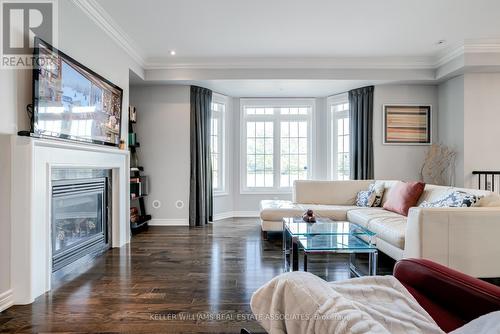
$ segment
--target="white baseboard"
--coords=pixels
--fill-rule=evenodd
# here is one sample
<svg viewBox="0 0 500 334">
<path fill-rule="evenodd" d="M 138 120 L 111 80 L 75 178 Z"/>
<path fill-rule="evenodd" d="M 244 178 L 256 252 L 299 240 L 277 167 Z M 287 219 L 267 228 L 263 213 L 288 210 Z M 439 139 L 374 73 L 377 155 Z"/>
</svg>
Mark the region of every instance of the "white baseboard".
<svg viewBox="0 0 500 334">
<path fill-rule="evenodd" d="M 254 218 L 259 217 L 259 211 L 230 211 L 228 212 L 219 213 L 214 215 L 214 221 L 231 218 Z M 149 223 L 150 226 L 189 226 L 189 222 L 188 219 L 152 219 Z"/>
<path fill-rule="evenodd" d="M 259 217 L 260 214 L 259 211 L 228 211 L 230 212 L 226 212 L 215 214 L 213 218 L 214 221 L 231 218 L 254 218 Z"/>
<path fill-rule="evenodd" d="M 151 219 L 148 224 L 150 226 L 189 226 L 189 222 L 188 219 Z"/>
<path fill-rule="evenodd" d="M 13 294 L 11 289 L 8 290 L 2 293 L 0 293 L 0 312 L 1 312 L 13 305 Z"/>
</svg>

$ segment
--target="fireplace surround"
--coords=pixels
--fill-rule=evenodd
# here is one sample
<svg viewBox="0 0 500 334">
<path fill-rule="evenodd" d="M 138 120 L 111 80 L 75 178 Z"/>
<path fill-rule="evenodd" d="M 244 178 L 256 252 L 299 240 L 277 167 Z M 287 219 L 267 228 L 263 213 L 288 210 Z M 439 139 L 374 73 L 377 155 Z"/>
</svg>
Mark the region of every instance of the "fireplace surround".
<svg viewBox="0 0 500 334">
<path fill-rule="evenodd" d="M 61 178 L 61 170 L 75 171 L 85 169 L 108 171 L 111 184 L 110 195 L 109 241 L 110 247 L 122 247 L 130 241 L 129 212 L 129 151 L 101 146 L 15 136 L 11 136 L 12 167 L 11 208 L 11 280 L 13 304 L 28 304 L 33 302 L 35 298 L 50 290 L 53 270 L 52 255 L 52 188 Z M 103 176 L 95 175 L 91 178 L 98 178 Z"/>
</svg>

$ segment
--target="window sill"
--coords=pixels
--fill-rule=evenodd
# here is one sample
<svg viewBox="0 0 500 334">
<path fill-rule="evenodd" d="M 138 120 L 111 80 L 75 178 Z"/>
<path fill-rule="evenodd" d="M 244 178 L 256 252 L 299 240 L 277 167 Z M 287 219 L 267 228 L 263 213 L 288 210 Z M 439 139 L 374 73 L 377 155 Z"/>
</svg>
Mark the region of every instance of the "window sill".
<svg viewBox="0 0 500 334">
<path fill-rule="evenodd" d="M 291 195 L 292 193 L 292 188 L 288 188 L 288 189 L 279 190 L 275 189 L 269 190 L 252 190 L 244 189 L 240 190 L 240 194 L 243 195 Z"/>
<path fill-rule="evenodd" d="M 215 192 L 214 190 L 213 195 L 213 197 L 217 197 L 228 196 L 229 194 L 228 192 L 224 191 L 219 191 Z"/>
</svg>

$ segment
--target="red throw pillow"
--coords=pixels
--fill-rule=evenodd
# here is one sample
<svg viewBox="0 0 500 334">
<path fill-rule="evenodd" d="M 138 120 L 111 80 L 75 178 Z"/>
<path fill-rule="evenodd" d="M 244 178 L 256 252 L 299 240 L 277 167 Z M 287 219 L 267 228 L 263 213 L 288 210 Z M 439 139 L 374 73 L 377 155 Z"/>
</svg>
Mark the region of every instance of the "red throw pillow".
<svg viewBox="0 0 500 334">
<path fill-rule="evenodd" d="M 407 216 L 410 208 L 416 205 L 425 188 L 425 183 L 421 182 L 404 182 L 398 181 L 396 185 L 390 190 L 388 194 L 388 198 L 383 207 L 384 209 Z"/>
</svg>

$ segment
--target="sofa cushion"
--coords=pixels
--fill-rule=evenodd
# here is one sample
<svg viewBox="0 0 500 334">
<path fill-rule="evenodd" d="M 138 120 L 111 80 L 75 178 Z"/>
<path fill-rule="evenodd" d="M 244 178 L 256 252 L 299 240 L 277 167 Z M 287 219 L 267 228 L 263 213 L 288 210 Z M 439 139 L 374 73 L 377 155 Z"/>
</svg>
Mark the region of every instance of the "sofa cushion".
<svg viewBox="0 0 500 334">
<path fill-rule="evenodd" d="M 415 206 L 417 203 L 424 190 L 425 184 L 421 182 L 398 182 L 390 192 L 388 198 L 383 207 L 384 209 L 407 216 L 409 208 Z"/>
<path fill-rule="evenodd" d="M 356 206 L 342 205 L 327 205 L 303 204 L 299 204 L 303 209 L 303 211 L 310 209 L 314 211 L 315 215 L 318 217 L 324 217 L 329 218 L 335 220 L 347 220 L 347 211 L 355 209 L 360 209 Z"/>
<path fill-rule="evenodd" d="M 407 218 L 403 216 L 399 215 L 398 217 L 390 216 L 375 218 L 369 221 L 367 228 L 376 234 L 377 239 L 381 239 L 401 249 L 404 249 L 405 241 L 405 234 L 406 230 Z"/>
<path fill-rule="evenodd" d="M 407 218 L 399 214 L 385 210 L 381 208 L 364 208 L 363 209 L 351 210 L 346 214 L 349 221 L 355 223 L 368 229 L 376 234 L 378 238 L 383 240 L 390 244 L 404 250 L 404 244 Z"/>
<path fill-rule="evenodd" d="M 301 206 L 291 202 L 292 201 L 276 200 L 262 200 L 260 203 L 260 218 L 265 221 L 281 221 L 283 217 L 301 216 L 305 210 Z"/>
<path fill-rule="evenodd" d="M 388 214 L 392 214 L 397 215 L 381 208 L 356 208 L 358 209 L 349 210 L 347 213 L 347 220 L 353 223 L 355 223 L 363 227 L 367 227 L 369 220 L 370 220 L 376 217 L 383 217 Z"/>
</svg>

